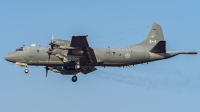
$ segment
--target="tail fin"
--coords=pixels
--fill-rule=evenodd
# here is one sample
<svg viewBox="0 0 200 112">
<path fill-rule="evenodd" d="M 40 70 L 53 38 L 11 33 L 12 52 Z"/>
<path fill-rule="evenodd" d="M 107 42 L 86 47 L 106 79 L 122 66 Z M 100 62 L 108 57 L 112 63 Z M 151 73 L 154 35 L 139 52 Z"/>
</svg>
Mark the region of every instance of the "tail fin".
<svg viewBox="0 0 200 112">
<path fill-rule="evenodd" d="M 155 23 L 152 25 L 152 27 L 147 37 L 144 41 L 139 44 L 140 45 L 144 46 L 145 49 L 151 51 L 149 52 L 160 53 L 166 52 L 166 46 L 165 48 L 166 44 L 166 40 L 165 42 L 161 26 L 159 24 Z"/>
</svg>

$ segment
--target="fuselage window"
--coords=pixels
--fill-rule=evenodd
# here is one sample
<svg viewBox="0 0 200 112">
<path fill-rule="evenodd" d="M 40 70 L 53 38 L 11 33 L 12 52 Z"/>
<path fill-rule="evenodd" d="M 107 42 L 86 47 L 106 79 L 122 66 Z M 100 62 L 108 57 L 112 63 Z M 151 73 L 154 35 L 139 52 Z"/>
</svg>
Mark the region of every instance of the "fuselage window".
<svg viewBox="0 0 200 112">
<path fill-rule="evenodd" d="M 112 52 L 113 55 L 115 55 L 115 52 Z"/>
</svg>

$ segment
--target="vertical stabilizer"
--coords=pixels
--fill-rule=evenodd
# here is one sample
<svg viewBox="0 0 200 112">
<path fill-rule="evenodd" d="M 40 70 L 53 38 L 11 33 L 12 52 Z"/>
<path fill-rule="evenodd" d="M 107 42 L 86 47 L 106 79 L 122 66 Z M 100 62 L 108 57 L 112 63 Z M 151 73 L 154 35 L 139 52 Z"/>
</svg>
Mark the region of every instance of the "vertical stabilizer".
<svg viewBox="0 0 200 112">
<path fill-rule="evenodd" d="M 165 46 L 166 42 L 165 42 L 161 26 L 159 24 L 155 23 L 152 25 L 152 27 L 147 37 L 144 41 L 139 44 L 140 45 L 144 46 L 145 49 L 153 52 L 162 52 L 166 51 L 165 48 Z"/>
</svg>

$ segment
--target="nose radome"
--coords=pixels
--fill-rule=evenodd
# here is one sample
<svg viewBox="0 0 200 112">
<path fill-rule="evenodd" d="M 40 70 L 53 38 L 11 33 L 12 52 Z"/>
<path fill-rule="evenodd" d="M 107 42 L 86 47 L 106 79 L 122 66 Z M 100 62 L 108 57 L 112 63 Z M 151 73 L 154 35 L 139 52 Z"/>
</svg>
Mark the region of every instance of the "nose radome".
<svg viewBox="0 0 200 112">
<path fill-rule="evenodd" d="M 4 58 L 6 59 L 4 60 L 10 61 L 12 59 L 12 55 L 10 54 L 6 55 Z"/>
<path fill-rule="evenodd" d="M 7 59 L 8 61 L 8 55 L 7 55 L 4 57 L 6 61 Z"/>
</svg>

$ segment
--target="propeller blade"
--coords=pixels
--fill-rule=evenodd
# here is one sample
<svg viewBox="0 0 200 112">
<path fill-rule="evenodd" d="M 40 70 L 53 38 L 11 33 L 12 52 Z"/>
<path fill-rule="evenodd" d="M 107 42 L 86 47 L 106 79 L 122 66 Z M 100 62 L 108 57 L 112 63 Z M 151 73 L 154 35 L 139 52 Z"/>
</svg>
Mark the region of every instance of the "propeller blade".
<svg viewBox="0 0 200 112">
<path fill-rule="evenodd" d="M 49 67 L 48 69 L 51 53 L 52 55 L 52 51 L 54 46 L 54 35 L 52 33 L 51 43 L 48 44 L 52 47 L 48 49 L 50 50 L 47 51 L 48 55 L 48 65 L 45 67 L 46 71 L 46 76 L 47 78 Z"/>
<path fill-rule="evenodd" d="M 54 35 L 52 33 L 51 42 L 49 44 L 51 47 L 52 50 L 54 46 Z"/>
<path fill-rule="evenodd" d="M 49 51 L 47 51 L 48 55 L 48 66 L 44 67 L 46 68 L 46 76 L 47 78 L 49 67 L 48 69 L 50 58 L 51 54 L 51 50 L 49 48 Z"/>
<path fill-rule="evenodd" d="M 52 54 L 49 54 L 48 63 L 49 66 L 50 56 Z"/>
<path fill-rule="evenodd" d="M 46 78 L 48 74 L 48 66 L 46 66 Z"/>
<path fill-rule="evenodd" d="M 54 34 L 52 34 L 51 44 L 52 42 L 53 44 L 54 38 Z"/>
<path fill-rule="evenodd" d="M 46 71 L 46 76 L 47 78 L 49 68 L 48 67 L 48 66 L 45 67 Z"/>
</svg>

